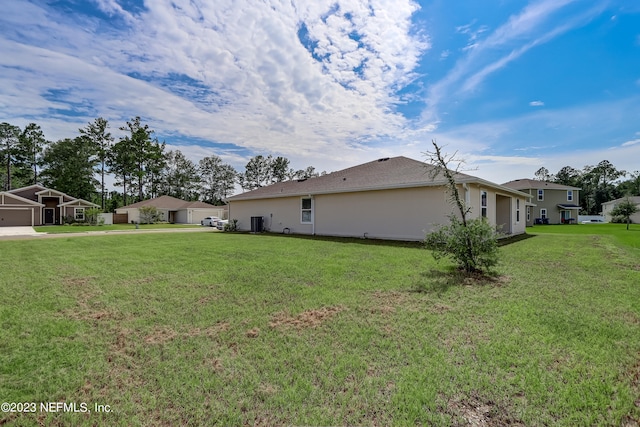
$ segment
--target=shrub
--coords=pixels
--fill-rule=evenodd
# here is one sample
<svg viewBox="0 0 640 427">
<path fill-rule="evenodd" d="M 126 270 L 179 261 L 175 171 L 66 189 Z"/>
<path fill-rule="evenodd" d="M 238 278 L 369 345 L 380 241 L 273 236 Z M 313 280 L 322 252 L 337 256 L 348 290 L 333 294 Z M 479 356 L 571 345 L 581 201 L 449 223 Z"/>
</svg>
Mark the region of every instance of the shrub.
<svg viewBox="0 0 640 427">
<path fill-rule="evenodd" d="M 231 219 L 224 227 L 224 231 L 237 231 L 238 229 L 238 225 L 237 227 L 238 220 L 236 219 Z"/>
<path fill-rule="evenodd" d="M 491 225 L 483 218 L 467 220 L 465 225 L 456 215 L 450 215 L 450 224 L 441 227 L 437 230 L 428 234 L 425 239 L 425 247 L 431 250 L 434 258 L 438 260 L 447 257 L 452 259 L 464 270 L 469 273 L 479 271 L 488 271 L 498 263 L 498 250 L 497 239 L 499 235 Z"/>
<path fill-rule="evenodd" d="M 85 222 L 91 225 L 97 225 L 99 221 L 99 214 L 102 213 L 102 209 L 98 208 L 90 208 L 85 210 Z M 104 220 L 101 222 L 104 223 Z"/>
<path fill-rule="evenodd" d="M 159 221 L 161 216 L 158 210 L 155 206 L 144 206 L 139 208 L 140 216 L 140 223 L 153 224 Z"/>
</svg>

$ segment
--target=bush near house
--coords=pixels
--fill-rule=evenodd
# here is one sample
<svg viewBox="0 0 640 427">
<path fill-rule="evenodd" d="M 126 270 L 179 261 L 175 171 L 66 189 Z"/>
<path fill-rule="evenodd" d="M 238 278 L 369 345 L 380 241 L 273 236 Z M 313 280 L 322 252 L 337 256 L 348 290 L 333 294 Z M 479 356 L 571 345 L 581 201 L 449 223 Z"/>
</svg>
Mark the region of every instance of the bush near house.
<svg viewBox="0 0 640 427">
<path fill-rule="evenodd" d="M 143 206 L 139 208 L 140 223 L 147 224 L 153 224 L 161 220 L 161 216 L 158 210 L 155 206 Z"/>
</svg>

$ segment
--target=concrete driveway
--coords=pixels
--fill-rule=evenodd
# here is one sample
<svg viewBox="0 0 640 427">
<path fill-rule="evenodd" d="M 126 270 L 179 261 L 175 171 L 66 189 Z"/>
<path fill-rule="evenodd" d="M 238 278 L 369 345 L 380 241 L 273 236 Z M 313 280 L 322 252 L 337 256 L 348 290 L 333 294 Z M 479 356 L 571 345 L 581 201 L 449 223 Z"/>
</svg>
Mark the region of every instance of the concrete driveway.
<svg viewBox="0 0 640 427">
<path fill-rule="evenodd" d="M 32 227 L 22 226 L 17 226 L 13 227 L 0 227 L 0 237 L 27 236 L 33 236 L 40 235 L 43 233 L 37 233 Z"/>
</svg>

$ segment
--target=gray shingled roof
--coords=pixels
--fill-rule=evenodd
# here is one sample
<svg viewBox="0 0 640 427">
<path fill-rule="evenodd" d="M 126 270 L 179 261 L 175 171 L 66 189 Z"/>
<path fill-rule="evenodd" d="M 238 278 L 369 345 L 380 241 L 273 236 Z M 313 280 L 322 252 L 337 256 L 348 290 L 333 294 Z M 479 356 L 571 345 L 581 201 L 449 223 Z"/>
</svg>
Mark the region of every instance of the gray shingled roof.
<svg viewBox="0 0 640 427">
<path fill-rule="evenodd" d="M 623 197 L 614 200 L 603 203 L 603 205 L 616 204 L 626 200 L 627 198 L 628 197 Z M 629 196 L 628 198 L 631 202 L 636 204 L 640 204 L 640 196 Z"/>
<path fill-rule="evenodd" d="M 321 176 L 304 180 L 284 181 L 243 193 L 229 198 L 228 201 L 299 196 L 314 194 L 325 194 L 375 190 L 444 185 L 446 181 L 442 175 L 432 177 L 433 166 L 408 158 L 402 156 L 377 160 Z M 520 192 L 462 173 L 456 173 L 456 180 L 461 183 L 466 182 L 477 182 L 495 188 L 500 188 L 507 192 L 514 193 Z"/>
<path fill-rule="evenodd" d="M 517 179 L 503 184 L 501 185 L 518 190 L 535 189 L 566 190 L 580 190 L 580 188 L 565 185 L 556 183 L 531 179 Z"/>
<path fill-rule="evenodd" d="M 155 206 L 156 208 L 174 210 L 190 208 L 190 209 L 197 208 L 221 208 L 226 209 L 226 206 L 216 206 L 200 201 L 185 201 L 168 195 L 164 195 L 159 197 L 134 203 L 118 209 L 139 208 L 145 206 Z"/>
</svg>

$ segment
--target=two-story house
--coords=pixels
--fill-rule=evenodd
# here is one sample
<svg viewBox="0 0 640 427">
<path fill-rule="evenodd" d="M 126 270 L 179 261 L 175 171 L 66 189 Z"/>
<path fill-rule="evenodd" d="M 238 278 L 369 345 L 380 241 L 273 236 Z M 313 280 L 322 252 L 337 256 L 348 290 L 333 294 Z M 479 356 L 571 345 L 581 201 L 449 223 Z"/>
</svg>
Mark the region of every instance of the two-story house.
<svg viewBox="0 0 640 427">
<path fill-rule="evenodd" d="M 526 205 L 526 225 L 529 226 L 536 224 L 552 224 L 573 223 L 577 222 L 579 210 L 579 188 L 560 184 L 537 180 L 529 179 L 517 179 L 501 185 L 532 195 L 531 203 Z"/>
</svg>

